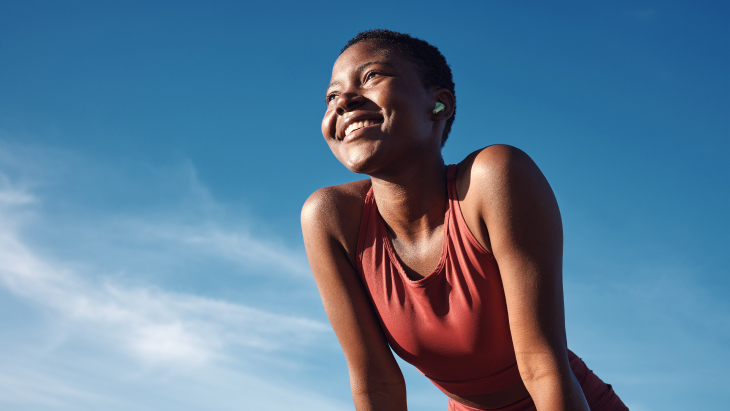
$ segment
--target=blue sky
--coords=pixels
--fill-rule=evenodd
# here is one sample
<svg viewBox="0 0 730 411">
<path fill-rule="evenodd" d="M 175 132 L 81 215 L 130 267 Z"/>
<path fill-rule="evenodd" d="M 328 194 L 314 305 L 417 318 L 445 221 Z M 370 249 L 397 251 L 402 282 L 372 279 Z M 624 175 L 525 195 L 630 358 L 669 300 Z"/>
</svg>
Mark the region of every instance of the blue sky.
<svg viewBox="0 0 730 411">
<path fill-rule="evenodd" d="M 411 33 L 439 46 L 454 70 L 459 113 L 443 156 L 451 164 L 486 144 L 507 143 L 524 149 L 543 169 L 559 199 L 565 227 L 565 292 L 569 346 L 635 410 L 720 410 L 729 402 L 727 369 L 730 365 L 730 281 L 727 267 L 730 197 L 730 5 L 727 1 L 505 2 L 332 3 L 290 2 L 73 2 L 0 1 L 0 362 L 0 408 L 16 410 L 352 410 L 345 361 L 323 311 L 304 256 L 298 218 L 302 202 L 317 188 L 359 179 L 334 160 L 320 134 L 325 88 L 340 47 L 361 29 L 384 28 Z M 412 367 L 404 365 L 411 410 L 445 410 L 446 398 Z"/>
</svg>

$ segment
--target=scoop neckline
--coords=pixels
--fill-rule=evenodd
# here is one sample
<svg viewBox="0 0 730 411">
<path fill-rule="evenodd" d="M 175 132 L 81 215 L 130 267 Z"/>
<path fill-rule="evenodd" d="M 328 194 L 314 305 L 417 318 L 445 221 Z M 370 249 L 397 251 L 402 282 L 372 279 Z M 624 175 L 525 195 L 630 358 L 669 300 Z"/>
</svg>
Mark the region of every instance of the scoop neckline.
<svg viewBox="0 0 730 411">
<path fill-rule="evenodd" d="M 448 252 L 448 235 L 450 222 L 450 218 L 452 210 L 451 198 L 448 185 L 451 182 L 447 181 L 447 208 L 444 215 L 444 222 L 442 244 L 442 248 L 440 258 L 435 268 L 426 276 L 417 280 L 413 280 L 409 278 L 395 252 L 384 221 L 377 207 L 377 203 L 373 202 L 376 207 L 379 222 L 381 230 L 381 236 L 389 256 L 390 262 L 396 269 L 406 284 L 413 286 L 421 287 L 425 286 L 442 273 L 445 265 Z"/>
</svg>

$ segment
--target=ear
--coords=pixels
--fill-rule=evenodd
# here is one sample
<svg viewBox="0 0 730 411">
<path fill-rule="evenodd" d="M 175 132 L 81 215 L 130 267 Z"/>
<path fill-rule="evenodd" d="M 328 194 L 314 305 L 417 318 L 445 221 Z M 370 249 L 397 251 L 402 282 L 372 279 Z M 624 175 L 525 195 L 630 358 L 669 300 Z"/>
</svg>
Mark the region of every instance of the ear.
<svg viewBox="0 0 730 411">
<path fill-rule="evenodd" d="M 432 113 L 432 121 L 444 121 L 449 119 L 453 115 L 455 107 L 455 96 L 447 89 L 443 88 L 434 90 L 433 94 L 434 98 L 434 107 L 436 102 L 440 102 L 444 105 L 444 109 L 437 113 Z"/>
</svg>

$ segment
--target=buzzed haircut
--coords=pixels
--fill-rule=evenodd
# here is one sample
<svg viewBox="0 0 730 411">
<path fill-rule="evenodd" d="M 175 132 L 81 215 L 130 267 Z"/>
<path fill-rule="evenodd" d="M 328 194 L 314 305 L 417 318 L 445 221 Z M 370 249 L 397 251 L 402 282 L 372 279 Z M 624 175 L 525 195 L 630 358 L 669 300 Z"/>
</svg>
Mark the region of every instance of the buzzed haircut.
<svg viewBox="0 0 730 411">
<path fill-rule="evenodd" d="M 388 30 L 376 29 L 360 32 L 343 47 L 340 54 L 352 46 L 362 41 L 373 40 L 377 41 L 400 52 L 417 66 L 422 81 L 426 88 L 435 87 L 448 89 L 455 97 L 455 87 L 451 69 L 441 52 L 434 46 L 425 41 L 406 34 Z M 456 113 L 456 101 L 454 101 L 454 111 L 451 117 L 447 120 L 442 137 L 441 146 L 443 147 L 449 135 Z"/>
</svg>

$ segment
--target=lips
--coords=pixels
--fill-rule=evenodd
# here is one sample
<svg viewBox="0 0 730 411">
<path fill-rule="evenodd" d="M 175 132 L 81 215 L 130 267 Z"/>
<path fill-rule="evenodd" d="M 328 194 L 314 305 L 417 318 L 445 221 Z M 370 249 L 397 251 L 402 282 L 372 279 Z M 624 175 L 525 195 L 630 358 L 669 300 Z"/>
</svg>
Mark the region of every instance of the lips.
<svg viewBox="0 0 730 411">
<path fill-rule="evenodd" d="M 378 125 L 383 123 L 382 115 L 370 113 L 364 113 L 362 114 L 353 114 L 346 117 L 339 127 L 338 139 L 343 140 L 352 133 L 358 130 L 368 127 Z"/>
</svg>

